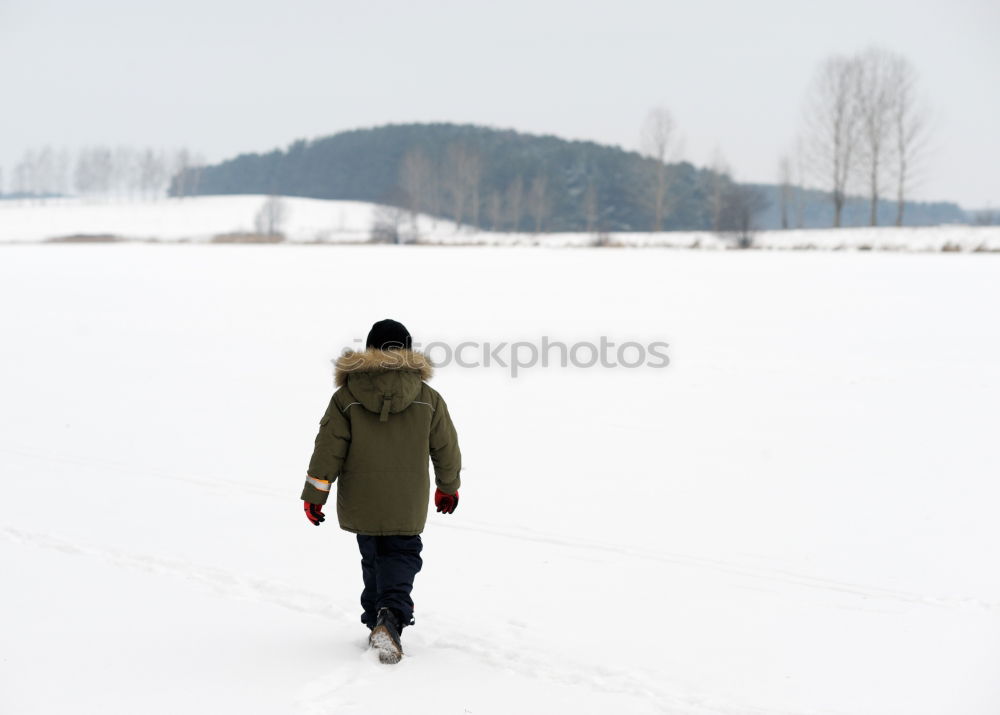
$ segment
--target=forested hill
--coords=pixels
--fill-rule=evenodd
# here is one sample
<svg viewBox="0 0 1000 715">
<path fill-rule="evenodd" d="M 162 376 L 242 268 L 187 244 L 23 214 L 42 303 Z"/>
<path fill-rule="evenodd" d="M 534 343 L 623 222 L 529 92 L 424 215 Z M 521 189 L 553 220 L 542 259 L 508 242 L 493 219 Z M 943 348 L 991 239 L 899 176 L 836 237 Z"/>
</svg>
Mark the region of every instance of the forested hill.
<svg viewBox="0 0 1000 715">
<path fill-rule="evenodd" d="M 663 167 L 658 162 L 622 148 L 475 126 L 442 123 L 394 125 L 348 131 L 311 141 L 299 140 L 286 149 L 262 154 L 245 154 L 212 166 L 190 169 L 173 178 L 171 195 L 212 194 L 269 194 L 377 202 L 436 215 L 487 229 L 556 231 L 579 230 L 606 231 L 735 228 L 749 210 L 759 228 L 774 227 L 779 221 L 774 187 L 739 187 L 723 175 L 682 162 Z M 912 218 L 928 223 L 964 220 L 961 210 L 954 204 L 936 206 L 933 212 L 914 212 Z M 820 193 L 801 192 L 810 205 L 798 211 L 806 226 L 826 224 Z"/>
</svg>

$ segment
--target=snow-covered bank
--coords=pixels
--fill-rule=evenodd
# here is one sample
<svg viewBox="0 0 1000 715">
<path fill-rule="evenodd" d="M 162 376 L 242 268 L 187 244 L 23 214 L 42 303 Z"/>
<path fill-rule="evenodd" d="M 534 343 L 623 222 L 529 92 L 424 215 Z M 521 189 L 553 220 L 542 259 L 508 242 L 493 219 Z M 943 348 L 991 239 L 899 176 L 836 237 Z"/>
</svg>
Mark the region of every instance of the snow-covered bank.
<svg viewBox="0 0 1000 715">
<path fill-rule="evenodd" d="M 132 240 L 187 241 L 207 241 L 218 235 L 253 232 L 255 217 L 268 197 L 251 195 L 208 196 L 141 201 L 90 201 L 82 199 L 67 199 L 0 201 L 0 242 L 36 242 L 71 236 L 111 236 Z M 321 241 L 325 240 L 366 241 L 370 235 L 374 205 L 367 203 L 296 198 L 284 198 L 287 216 L 285 232 L 291 241 Z"/>
<path fill-rule="evenodd" d="M 128 245 L 0 248 L 0 311 L 5 331 L 0 360 L 0 563 L 0 713 L 378 713 L 766 715 L 995 715 L 1000 709 L 1000 575 L 996 430 L 1000 400 L 1000 328 L 989 311 L 1000 302 L 1000 265 L 971 255 L 495 249 L 249 246 Z M 667 340 L 672 363 L 667 369 L 530 369 L 514 380 L 503 369 L 444 367 L 434 379 L 455 417 L 465 457 L 461 506 L 452 517 L 430 514 L 423 569 L 416 581 L 417 625 L 403 635 L 409 657 L 387 669 L 366 653 L 359 616 L 360 568 L 355 541 L 330 521 L 316 530 L 303 519 L 298 496 L 317 424 L 333 388 L 328 359 L 386 315 L 402 319 L 420 342 L 475 340 Z"/>
<path fill-rule="evenodd" d="M 1000 252 L 1000 227 L 961 226 L 931 227 L 854 227 L 838 229 L 817 229 L 755 232 L 752 237 L 752 248 L 765 250 L 882 251 L 949 252 Z M 736 239 L 705 231 L 682 231 L 615 233 L 600 235 L 577 233 L 511 234 L 484 232 L 457 232 L 451 231 L 430 232 L 421 239 L 423 243 L 449 245 L 582 247 L 601 246 L 631 248 L 673 248 L 719 250 L 733 249 L 736 244 Z"/>
<path fill-rule="evenodd" d="M 254 229 L 254 219 L 268 197 L 249 195 L 241 196 L 210 196 L 150 201 L 93 202 L 77 199 L 0 201 L 0 243 L 37 242 L 70 237 L 115 237 L 125 240 L 185 241 L 205 242 L 230 234 L 250 235 Z M 892 227 L 769 231 L 755 233 L 754 244 L 757 248 L 780 250 L 1000 251 L 1000 227 L 960 226 L 905 228 Z M 466 245 L 579 247 L 603 243 L 610 246 L 721 249 L 732 247 L 733 242 L 708 231 L 686 231 L 651 233 L 615 233 L 602 236 L 585 233 L 510 234 L 457 228 L 451 222 L 420 216 L 415 234 L 403 212 L 397 212 L 404 236 L 423 244 Z M 359 243 L 369 241 L 379 208 L 369 203 L 286 197 L 283 231 L 289 242 L 330 243 Z"/>
</svg>

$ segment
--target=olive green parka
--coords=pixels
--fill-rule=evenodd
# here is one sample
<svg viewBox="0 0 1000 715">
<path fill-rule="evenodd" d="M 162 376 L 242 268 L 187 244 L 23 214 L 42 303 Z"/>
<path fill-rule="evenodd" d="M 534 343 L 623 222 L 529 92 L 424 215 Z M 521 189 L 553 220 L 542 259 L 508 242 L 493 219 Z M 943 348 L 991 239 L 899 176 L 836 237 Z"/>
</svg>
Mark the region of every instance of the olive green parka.
<svg viewBox="0 0 1000 715">
<path fill-rule="evenodd" d="M 449 495 L 459 490 L 461 459 L 457 436 L 444 399 L 424 382 L 432 376 L 432 366 L 422 353 L 409 350 L 371 350 L 347 352 L 336 361 L 335 382 L 337 388 L 321 421 L 301 498 L 310 503 L 325 504 L 333 482 L 337 485 L 337 515 L 342 530 L 369 535 L 415 535 L 423 532 L 428 512 L 430 481 L 428 463 L 433 462 L 437 487 Z"/>
</svg>

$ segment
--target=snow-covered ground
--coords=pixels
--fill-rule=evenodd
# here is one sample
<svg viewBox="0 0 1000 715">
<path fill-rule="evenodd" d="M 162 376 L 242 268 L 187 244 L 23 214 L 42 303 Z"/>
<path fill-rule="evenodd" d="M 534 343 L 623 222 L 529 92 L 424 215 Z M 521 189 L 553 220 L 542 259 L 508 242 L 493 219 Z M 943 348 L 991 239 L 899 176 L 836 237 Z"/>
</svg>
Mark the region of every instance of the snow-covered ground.
<svg viewBox="0 0 1000 715">
<path fill-rule="evenodd" d="M 186 241 L 204 242 L 225 234 L 252 234 L 256 216 L 268 197 L 257 195 L 240 195 L 133 201 L 95 201 L 79 199 L 21 200 L 0 201 L 0 243 L 35 242 L 77 236 L 111 236 L 131 240 Z M 755 246 L 767 249 L 810 250 L 1000 251 L 1000 227 L 961 226 L 908 228 L 883 227 L 816 230 L 761 231 L 754 236 Z M 614 233 L 602 237 L 586 233 L 547 233 L 539 234 L 499 233 L 458 228 L 451 222 L 420 215 L 415 232 L 403 212 L 398 212 L 404 237 L 415 237 L 422 243 L 453 245 L 541 246 L 590 246 L 601 240 L 615 246 L 720 249 L 731 247 L 734 241 L 706 231 L 676 231 L 656 233 Z M 285 217 L 282 228 L 289 242 L 367 242 L 379 208 L 369 203 L 284 197 Z"/>
<path fill-rule="evenodd" d="M 1 713 L 356 713 L 457 714 L 994 715 L 1000 711 L 1000 457 L 996 446 L 1000 399 L 1000 265 L 990 256 L 882 253 L 636 251 L 301 245 L 127 245 L 0 246 L 0 312 L 5 335 L 0 356 L 0 564 L 0 709 Z M 354 539 L 329 521 L 318 530 L 305 522 L 298 497 L 318 420 L 333 388 L 328 360 L 386 315 L 405 321 L 418 341 L 663 340 L 670 344 L 668 368 L 532 368 L 513 380 L 503 368 L 442 368 L 433 381 L 452 407 L 465 456 L 461 505 L 453 516 L 431 513 L 415 596 L 418 624 L 403 635 L 408 656 L 397 666 L 381 666 L 366 649 L 359 613 L 360 567 Z"/>
</svg>

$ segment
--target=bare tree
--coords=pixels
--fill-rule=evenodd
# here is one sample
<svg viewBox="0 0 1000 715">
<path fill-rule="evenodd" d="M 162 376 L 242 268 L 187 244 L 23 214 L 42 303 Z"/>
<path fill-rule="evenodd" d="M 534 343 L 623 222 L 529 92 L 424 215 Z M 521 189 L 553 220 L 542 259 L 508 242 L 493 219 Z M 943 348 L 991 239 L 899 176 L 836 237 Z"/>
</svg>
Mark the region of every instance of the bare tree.
<svg viewBox="0 0 1000 715">
<path fill-rule="evenodd" d="M 114 163 L 113 150 L 107 146 L 99 146 L 92 149 L 91 160 L 94 183 L 93 190 L 94 194 L 103 197 L 109 196 L 113 185 Z"/>
<path fill-rule="evenodd" d="M 719 226 L 716 230 L 725 236 L 731 237 L 739 248 L 751 248 L 753 244 L 756 215 L 768 207 L 769 202 L 767 198 L 758 188 L 730 181 L 723 191 L 722 204 Z"/>
<path fill-rule="evenodd" d="M 479 227 L 481 205 L 480 194 L 482 175 L 482 157 L 476 152 L 469 152 L 464 168 L 464 181 L 468 195 L 470 214 L 470 221 L 473 226 Z"/>
<path fill-rule="evenodd" d="M 860 119 L 860 167 L 867 182 L 870 205 L 870 226 L 878 225 L 878 209 L 884 165 L 890 158 L 889 154 L 893 148 L 891 141 L 896 94 L 893 75 L 895 57 L 886 51 L 878 48 L 870 48 L 858 57 L 858 73 L 857 100 Z"/>
<path fill-rule="evenodd" d="M 594 233 L 598 231 L 598 225 L 599 211 L 597 191 L 594 181 L 589 181 L 583 197 L 583 210 L 587 233 Z"/>
<path fill-rule="evenodd" d="M 643 125 L 640 140 L 641 151 L 655 162 L 655 177 L 651 195 L 654 218 L 653 231 L 662 231 L 668 185 L 667 159 L 675 144 L 676 123 L 670 111 L 662 107 L 656 107 L 649 111 Z"/>
<path fill-rule="evenodd" d="M 795 221 L 796 228 L 800 229 L 804 227 L 804 185 L 806 181 L 806 155 L 803 137 L 799 135 L 795 140 L 792 165 L 793 187 L 793 198 Z"/>
<path fill-rule="evenodd" d="M 56 184 L 58 183 L 55 152 L 51 146 L 47 145 L 37 152 L 36 157 L 34 194 L 35 193 L 44 200 L 50 194 L 57 193 Z"/>
<path fill-rule="evenodd" d="M 434 173 L 432 164 L 424 152 L 419 149 L 413 149 L 405 155 L 400 167 L 399 183 L 406 200 L 413 232 L 417 231 L 417 218 L 420 211 L 430 210 L 431 198 L 431 179 Z"/>
<path fill-rule="evenodd" d="M 543 173 L 535 176 L 532 182 L 529 193 L 529 209 L 534 221 L 534 232 L 538 233 L 542 231 L 549 212 L 550 204 L 548 194 L 548 182 L 547 178 Z"/>
<path fill-rule="evenodd" d="M 372 218 L 371 241 L 378 243 L 391 243 L 400 244 L 404 242 L 403 233 L 401 229 L 405 217 L 406 211 L 398 206 L 391 204 L 379 204 L 375 206 Z"/>
<path fill-rule="evenodd" d="M 70 193 L 70 169 L 72 161 L 69 151 L 66 147 L 62 147 L 56 153 L 54 160 L 53 170 L 54 174 L 52 192 L 59 195 L 66 195 Z"/>
<path fill-rule="evenodd" d="M 457 228 L 461 229 L 464 221 L 467 192 L 463 182 L 464 165 L 466 158 L 464 146 L 453 144 L 446 149 L 445 170 L 443 174 L 444 184 L 444 189 L 450 205 L 450 215 Z"/>
<path fill-rule="evenodd" d="M 714 153 L 710 170 L 710 175 L 708 191 L 709 197 L 710 220 L 713 230 L 722 231 L 723 216 L 726 194 L 728 187 L 731 183 L 730 170 L 726 161 L 720 150 L 716 149 Z"/>
<path fill-rule="evenodd" d="M 503 198 L 501 194 L 497 189 L 490 193 L 488 201 L 488 209 L 491 226 L 491 231 L 498 231 L 503 219 Z"/>
<path fill-rule="evenodd" d="M 972 216 L 972 224 L 979 226 L 991 226 L 1000 223 L 1000 213 L 999 213 L 991 208 L 989 208 L 975 212 Z"/>
<path fill-rule="evenodd" d="M 459 230 L 465 221 L 467 213 L 471 215 L 471 223 L 477 224 L 479 219 L 480 203 L 479 193 L 480 189 L 482 165 L 480 156 L 463 144 L 457 143 L 448 146 L 446 150 L 444 177 L 445 181 L 445 189 L 451 208 L 451 216 Z"/>
<path fill-rule="evenodd" d="M 255 216 L 254 222 L 256 234 L 266 236 L 277 236 L 282 235 L 284 225 L 288 216 L 288 204 L 279 196 L 272 195 L 265 200 Z"/>
<path fill-rule="evenodd" d="M 829 186 L 834 209 L 834 227 L 841 227 L 842 214 L 847 195 L 848 185 L 855 162 L 861 121 L 857 101 L 860 72 L 860 64 L 857 58 L 837 55 L 829 58 L 822 63 L 814 80 L 807 102 L 806 116 L 811 139 L 813 168 Z"/>
<path fill-rule="evenodd" d="M 96 147 L 93 155 L 95 178 L 96 182 L 95 193 L 105 197 L 110 196 L 114 183 L 114 153 L 112 148 L 108 146 Z"/>
<path fill-rule="evenodd" d="M 190 153 L 186 148 L 182 148 L 175 151 L 171 164 L 171 173 L 174 178 L 174 189 L 173 193 L 178 197 L 182 198 L 187 195 L 190 178 L 187 173 L 192 166 L 192 159 Z"/>
<path fill-rule="evenodd" d="M 99 195 L 106 192 L 110 183 L 111 162 L 110 151 L 104 147 L 85 147 L 78 152 L 74 173 L 74 186 L 78 194 L 85 196 Z"/>
<path fill-rule="evenodd" d="M 10 183 L 10 193 L 16 195 L 20 194 L 23 181 L 22 173 L 23 173 L 21 162 L 19 162 L 14 164 L 11 170 Z"/>
<path fill-rule="evenodd" d="M 895 223 L 898 227 L 903 225 L 905 200 L 915 167 L 926 145 L 927 121 L 928 111 L 926 106 L 918 97 L 917 85 L 918 79 L 916 70 L 908 60 L 901 56 L 896 56 L 893 60 L 890 72 L 893 88 L 893 105 L 892 128 L 894 137 L 896 166 L 896 193 L 897 207 Z"/>
<path fill-rule="evenodd" d="M 134 148 L 129 146 L 116 146 L 112 154 L 112 190 L 119 196 L 133 197 L 139 186 L 139 176 L 137 154 Z"/>
<path fill-rule="evenodd" d="M 200 156 L 194 155 L 186 148 L 182 148 L 175 151 L 170 172 L 174 177 L 173 188 L 174 195 L 180 197 L 196 195 L 201 176 L 203 162 Z"/>
<path fill-rule="evenodd" d="M 27 149 L 23 154 L 19 162 L 15 165 L 12 178 L 13 183 L 12 192 L 25 196 L 35 196 L 39 193 L 38 186 L 39 182 L 38 159 L 38 153 L 33 149 Z"/>
<path fill-rule="evenodd" d="M 82 195 L 86 195 L 91 191 L 92 181 L 92 174 L 89 151 L 87 149 L 83 149 L 78 152 L 73 172 L 73 186 L 77 194 Z"/>
<path fill-rule="evenodd" d="M 793 189 L 792 166 L 791 160 L 787 154 L 781 157 L 779 161 L 780 212 L 781 222 L 781 227 L 784 231 L 789 228 L 789 212 L 790 206 L 793 200 Z"/>
<path fill-rule="evenodd" d="M 166 159 L 162 153 L 151 148 L 146 148 L 138 158 L 138 178 L 140 190 L 145 197 L 150 198 L 160 197 L 165 189 L 165 185 L 168 178 Z"/>
<path fill-rule="evenodd" d="M 77 186 L 81 193 L 99 196 L 108 196 L 112 187 L 113 171 L 113 152 L 108 146 L 94 146 L 81 152 L 77 167 Z M 83 178 L 83 187 L 79 184 Z"/>
<path fill-rule="evenodd" d="M 896 185 L 896 225 L 902 225 L 906 198 L 914 171 L 925 144 L 927 110 L 916 94 L 917 75 L 912 65 L 903 56 L 878 48 L 871 48 L 855 56 L 832 56 L 821 65 L 811 88 L 807 102 L 806 117 L 811 154 L 809 165 L 830 188 L 834 207 L 834 226 L 840 226 L 849 183 L 853 172 L 863 178 L 870 204 L 869 223 L 878 224 L 878 207 L 883 192 L 893 173 Z"/>
<path fill-rule="evenodd" d="M 523 206 L 524 184 L 523 180 L 521 176 L 517 176 L 507 187 L 507 206 L 509 223 L 512 231 L 517 232 L 521 230 L 521 225 L 523 214 Z"/>
<path fill-rule="evenodd" d="M 425 201 L 424 210 L 430 217 L 432 227 L 436 227 L 438 218 L 445 214 L 445 195 L 439 164 L 433 160 L 429 159 L 429 172 L 422 192 Z"/>
</svg>

